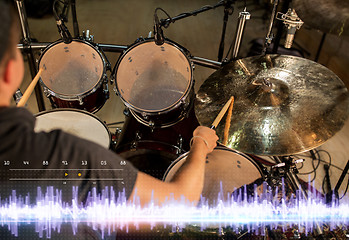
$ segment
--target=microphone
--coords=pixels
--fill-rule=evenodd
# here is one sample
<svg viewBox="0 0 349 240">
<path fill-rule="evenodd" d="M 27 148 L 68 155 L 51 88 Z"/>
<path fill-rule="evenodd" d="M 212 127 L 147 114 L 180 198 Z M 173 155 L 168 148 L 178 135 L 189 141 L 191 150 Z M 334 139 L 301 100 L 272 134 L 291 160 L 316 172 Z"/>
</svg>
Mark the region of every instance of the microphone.
<svg viewBox="0 0 349 240">
<path fill-rule="evenodd" d="M 154 37 L 156 45 L 160 45 L 164 44 L 164 38 L 162 29 L 160 25 L 159 24 L 155 24 L 154 27 Z"/>
<path fill-rule="evenodd" d="M 68 44 L 72 42 L 72 37 L 68 29 L 65 25 L 63 21 L 60 19 L 56 21 L 59 33 L 64 43 Z"/>
<path fill-rule="evenodd" d="M 20 89 L 17 89 L 13 96 L 13 97 L 15 101 L 17 105 L 18 103 L 21 99 L 23 96 L 23 95 Z"/>
<path fill-rule="evenodd" d="M 285 48 L 291 48 L 294 38 L 296 30 L 299 30 L 302 25 L 304 22 L 299 18 L 294 9 L 289 8 L 286 14 L 278 13 L 277 19 L 280 20 L 282 20 L 285 25 L 287 29 L 287 33 L 286 38 L 284 45 Z"/>
<path fill-rule="evenodd" d="M 156 45 L 163 45 L 165 40 L 164 38 L 163 31 L 161 27 L 159 19 L 156 12 L 158 9 L 158 7 L 155 11 L 154 16 L 154 38 Z"/>
<path fill-rule="evenodd" d="M 63 13 L 66 11 L 67 7 L 65 6 L 69 5 L 64 1 L 64 9 L 62 14 L 58 15 L 57 11 L 56 10 L 56 4 L 57 0 L 55 0 L 53 4 L 53 14 L 56 21 L 56 22 L 60 36 L 64 43 L 68 44 L 72 42 L 72 37 L 68 29 L 65 25 L 64 23 L 64 19 L 66 19 L 66 14 Z"/>
<path fill-rule="evenodd" d="M 292 27 L 294 26 L 290 27 L 289 27 L 287 31 L 286 39 L 284 45 L 285 48 L 291 48 L 291 47 L 293 43 L 294 38 L 296 30 L 296 27 Z"/>
</svg>

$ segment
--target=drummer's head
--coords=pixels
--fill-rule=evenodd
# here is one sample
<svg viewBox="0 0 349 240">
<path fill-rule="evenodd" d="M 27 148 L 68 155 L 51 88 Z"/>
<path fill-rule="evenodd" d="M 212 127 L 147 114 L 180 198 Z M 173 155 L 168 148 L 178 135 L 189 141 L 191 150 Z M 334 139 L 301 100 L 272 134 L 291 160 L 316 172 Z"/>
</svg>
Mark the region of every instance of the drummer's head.
<svg viewBox="0 0 349 240">
<path fill-rule="evenodd" d="M 13 94 L 17 89 L 22 81 L 24 70 L 22 55 L 15 45 L 18 43 L 20 31 L 19 24 L 19 19 L 14 7 L 13 4 L 14 1 L 8 0 L 0 0 L 0 106 L 8 106 Z"/>
</svg>

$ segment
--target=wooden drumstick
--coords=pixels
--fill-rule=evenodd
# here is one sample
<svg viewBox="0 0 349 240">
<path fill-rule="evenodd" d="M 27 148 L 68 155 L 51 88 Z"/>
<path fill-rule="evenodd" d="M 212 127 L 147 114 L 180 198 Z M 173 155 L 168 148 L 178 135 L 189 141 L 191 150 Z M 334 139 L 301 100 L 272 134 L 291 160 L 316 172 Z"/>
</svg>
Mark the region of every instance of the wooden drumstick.
<svg viewBox="0 0 349 240">
<path fill-rule="evenodd" d="M 221 120 L 225 114 L 234 98 L 232 95 L 231 97 L 223 107 L 212 124 L 211 127 L 211 129 L 215 129 L 218 125 Z"/>
<path fill-rule="evenodd" d="M 19 102 L 18 101 L 17 107 L 21 107 L 25 105 L 29 98 L 40 77 L 43 70 L 43 68 L 40 68 L 38 72 L 26 90 Z"/>
<path fill-rule="evenodd" d="M 226 145 L 228 141 L 229 132 L 231 121 L 232 113 L 234 102 L 234 97 L 233 97 L 231 102 L 229 108 L 226 119 L 225 127 L 224 130 L 223 145 Z"/>
</svg>

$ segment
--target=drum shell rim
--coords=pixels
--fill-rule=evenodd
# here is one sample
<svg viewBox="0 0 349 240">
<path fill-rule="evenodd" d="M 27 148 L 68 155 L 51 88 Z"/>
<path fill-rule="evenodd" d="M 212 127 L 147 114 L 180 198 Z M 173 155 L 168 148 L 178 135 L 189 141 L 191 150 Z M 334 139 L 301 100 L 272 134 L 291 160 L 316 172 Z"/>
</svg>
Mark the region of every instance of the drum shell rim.
<svg viewBox="0 0 349 240">
<path fill-rule="evenodd" d="M 219 145 L 213 150 L 227 150 L 227 151 L 235 153 L 245 158 L 251 162 L 257 169 L 260 173 L 262 178 L 265 180 L 265 175 L 262 168 L 259 165 L 254 159 L 247 155 L 243 153 L 233 149 L 228 148 L 224 146 Z M 165 181 L 167 176 L 173 167 L 184 158 L 188 156 L 189 155 L 189 151 L 188 151 L 179 156 L 179 157 L 172 162 L 166 171 L 163 177 L 162 181 Z"/>
<path fill-rule="evenodd" d="M 117 72 L 119 68 L 120 63 L 121 63 L 126 55 L 133 49 L 142 44 L 150 42 L 155 42 L 154 38 L 148 38 L 144 40 L 143 40 L 132 45 L 126 50 L 124 52 L 120 57 L 118 60 L 112 73 L 113 77 L 112 77 L 115 82 L 115 86 L 114 91 L 115 89 L 116 93 L 120 98 L 127 108 L 136 112 L 142 115 L 142 114 L 151 115 L 157 115 L 166 113 L 170 111 L 175 108 L 179 107 L 181 104 L 183 99 L 187 98 L 189 95 L 190 91 L 194 84 L 193 75 L 193 71 L 194 67 L 192 62 L 188 56 L 185 52 L 183 47 L 182 47 L 178 44 L 168 39 L 165 39 L 165 43 L 171 45 L 181 52 L 187 60 L 189 64 L 190 68 L 190 82 L 188 86 L 185 91 L 184 95 L 174 103 L 172 105 L 160 110 L 147 110 L 139 108 L 131 104 L 126 100 L 125 100 L 120 91 L 118 86 L 117 77 Z"/>
<path fill-rule="evenodd" d="M 79 39 L 74 39 L 71 41 L 78 42 L 85 44 L 93 49 L 97 52 L 100 57 L 101 61 L 102 59 L 103 70 L 100 77 L 98 82 L 91 88 L 79 94 L 67 94 L 57 93 L 48 87 L 46 85 L 43 81 L 41 77 L 40 78 L 40 83 L 44 89 L 44 91 L 48 92 L 49 94 L 50 95 L 58 98 L 64 100 L 79 100 L 93 93 L 98 89 L 99 89 L 104 82 L 106 82 L 107 77 L 106 72 L 106 62 L 100 51 L 94 45 L 87 41 Z M 38 67 L 39 69 L 40 65 L 42 58 L 49 49 L 58 44 L 63 43 L 63 40 L 58 40 L 48 45 L 41 54 L 39 59 L 38 62 Z"/>
<path fill-rule="evenodd" d="M 136 120 L 142 124 L 149 127 L 154 128 L 164 128 L 171 127 L 175 125 L 179 122 L 186 118 L 187 115 L 189 110 L 194 108 L 195 93 L 193 87 L 189 90 L 189 92 L 187 96 L 182 98 L 178 105 L 172 109 L 167 110 L 166 112 L 162 112 L 158 114 L 154 114 L 143 116 L 142 113 L 136 112 L 131 109 L 129 109 L 129 111 Z M 156 119 L 156 116 L 160 117 L 163 116 L 167 116 L 165 115 L 172 112 L 175 113 L 179 112 L 181 113 L 176 115 L 178 116 L 171 121 L 166 121 L 166 122 L 162 120 Z"/>
<path fill-rule="evenodd" d="M 111 145 L 111 133 L 109 129 L 105 123 L 99 117 L 92 113 L 85 110 L 72 108 L 54 108 L 56 109 L 52 109 L 39 112 L 35 114 L 34 115 L 35 118 L 45 114 L 47 113 L 54 112 L 61 112 L 66 111 L 79 112 L 90 116 L 91 117 L 92 117 L 102 124 L 103 126 L 106 130 L 108 134 L 109 140 L 109 144 L 108 149 L 110 149 Z M 65 129 L 61 130 L 64 131 L 64 130 Z"/>
</svg>

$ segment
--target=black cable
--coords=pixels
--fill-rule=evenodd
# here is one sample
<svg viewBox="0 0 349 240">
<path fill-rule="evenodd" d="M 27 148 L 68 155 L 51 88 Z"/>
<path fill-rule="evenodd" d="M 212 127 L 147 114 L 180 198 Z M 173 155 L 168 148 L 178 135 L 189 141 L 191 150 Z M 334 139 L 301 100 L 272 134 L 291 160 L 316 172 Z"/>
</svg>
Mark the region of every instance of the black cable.
<svg viewBox="0 0 349 240">
<path fill-rule="evenodd" d="M 157 11 L 160 10 L 168 17 L 169 21 L 170 22 L 166 25 L 163 26 L 166 28 L 170 25 L 168 24 L 174 22 L 171 16 L 163 9 L 159 7 L 155 9 L 154 14 L 154 20 L 155 18 L 160 25 L 160 20 L 159 20 L 157 15 Z"/>
<path fill-rule="evenodd" d="M 314 173 L 316 170 L 314 164 L 314 160 L 316 160 L 316 158 L 313 158 L 314 157 L 316 157 L 312 155 L 311 158 L 312 156 L 312 161 L 313 170 L 309 172 L 303 173 L 298 173 L 298 175 L 308 175 Z M 296 157 L 301 155 L 293 155 L 293 157 Z M 310 157 L 308 156 L 303 156 L 306 157 Z"/>
<path fill-rule="evenodd" d="M 67 3 L 63 0 L 54 0 L 53 5 L 53 14 L 56 20 L 58 20 L 61 16 L 57 13 L 56 9 L 56 5 L 58 1 L 59 2 L 64 5 L 64 9 L 65 8 L 67 7 Z"/>
<path fill-rule="evenodd" d="M 226 59 L 228 59 L 228 57 L 233 46 L 234 42 L 234 40 L 232 40 L 232 42 L 225 57 L 223 60 Z"/>
<path fill-rule="evenodd" d="M 225 1 L 226 0 L 222 0 L 217 3 L 218 4 L 211 6 L 213 5 L 206 5 L 197 10 L 191 11 L 193 12 L 188 12 L 182 13 L 172 18 L 168 19 L 161 19 L 160 21 L 160 25 L 165 27 L 166 28 L 168 27 L 170 23 L 174 23 L 177 20 L 191 16 L 195 16 L 200 13 L 209 10 L 214 9 L 220 6 L 224 6 L 223 5 Z"/>
<path fill-rule="evenodd" d="M 331 166 L 341 171 L 343 171 L 345 170 L 335 165 L 331 164 Z M 324 163 L 329 163 L 323 160 L 319 160 Z M 349 175 L 349 171 L 347 174 Z"/>
<path fill-rule="evenodd" d="M 343 172 L 345 170 L 337 166 L 332 163 L 332 158 L 329 152 L 321 149 L 322 150 L 313 150 L 313 152 L 310 152 L 312 160 L 312 164 L 313 170 L 309 172 L 303 173 L 299 173 L 299 175 L 306 175 L 315 173 L 313 179 L 309 182 L 313 182 L 315 180 L 316 176 L 316 171 L 321 163 L 330 165 L 329 166 L 329 173 L 331 177 L 332 173 L 330 170 L 332 166 L 334 168 Z M 339 200 L 343 199 L 347 192 L 348 192 L 349 186 L 349 176 L 346 188 L 343 194 L 339 199 Z M 320 155 L 320 153 L 324 153 L 327 155 L 328 159 L 328 161 L 324 160 Z M 304 154 L 298 154 L 296 155 L 292 155 L 297 158 L 300 157 L 310 157 Z M 325 176 L 322 181 L 322 192 L 324 192 Z M 304 165 L 303 166 L 303 162 L 301 167 L 297 168 L 298 170 L 302 169 Z M 314 164 L 315 161 L 318 161 L 316 167 Z M 346 174 L 349 175 L 349 173 Z"/>
<path fill-rule="evenodd" d="M 339 198 L 340 201 L 343 197 L 344 199 L 344 197 L 346 194 L 348 190 L 349 186 L 349 178 L 348 176 L 348 181 L 344 194 L 343 193 L 342 197 Z"/>
<path fill-rule="evenodd" d="M 108 127 L 114 125 L 123 124 L 124 122 L 125 121 L 121 121 L 117 122 L 114 122 L 106 124 Z"/>
</svg>

